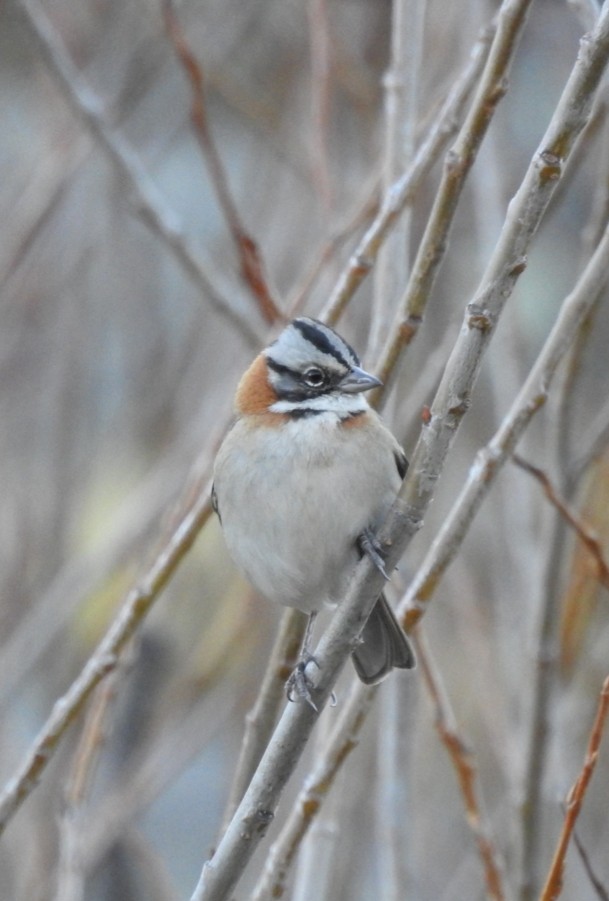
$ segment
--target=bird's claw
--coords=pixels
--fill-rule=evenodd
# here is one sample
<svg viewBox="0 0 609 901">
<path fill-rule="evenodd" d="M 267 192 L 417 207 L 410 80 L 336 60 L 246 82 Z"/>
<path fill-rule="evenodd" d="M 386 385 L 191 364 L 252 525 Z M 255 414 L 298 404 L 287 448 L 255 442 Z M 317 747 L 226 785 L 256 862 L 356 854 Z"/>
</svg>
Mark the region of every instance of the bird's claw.
<svg viewBox="0 0 609 901">
<path fill-rule="evenodd" d="M 360 536 L 359 542 L 362 552 L 368 556 L 385 579 L 387 581 L 391 580 L 385 568 L 385 562 L 382 553 L 380 544 L 373 532 L 369 529 L 365 529 Z"/>
<path fill-rule="evenodd" d="M 311 655 L 307 655 L 299 661 L 287 681 L 286 686 L 286 694 L 289 701 L 302 700 L 309 704 L 317 714 L 319 711 L 312 697 L 311 690 L 316 687 L 313 682 L 306 672 L 307 668 L 311 663 L 318 667 L 317 660 Z"/>
</svg>

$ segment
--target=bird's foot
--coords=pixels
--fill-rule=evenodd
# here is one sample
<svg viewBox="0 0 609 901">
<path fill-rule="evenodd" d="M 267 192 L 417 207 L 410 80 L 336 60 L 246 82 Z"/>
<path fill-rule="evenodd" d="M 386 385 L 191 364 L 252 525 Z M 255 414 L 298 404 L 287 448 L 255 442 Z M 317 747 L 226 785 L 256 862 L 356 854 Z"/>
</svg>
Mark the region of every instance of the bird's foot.
<svg viewBox="0 0 609 901">
<path fill-rule="evenodd" d="M 312 664 L 319 668 L 316 659 L 311 655 L 307 653 L 302 655 L 295 668 L 286 683 L 286 693 L 289 701 L 302 700 L 309 704 L 315 712 L 319 712 L 312 695 L 311 690 L 315 688 L 314 683 L 306 671 L 308 666 Z"/>
<path fill-rule="evenodd" d="M 366 528 L 359 537 L 358 543 L 362 553 L 369 557 L 387 581 L 390 579 L 385 567 L 385 563 L 380 543 L 371 529 Z"/>
</svg>

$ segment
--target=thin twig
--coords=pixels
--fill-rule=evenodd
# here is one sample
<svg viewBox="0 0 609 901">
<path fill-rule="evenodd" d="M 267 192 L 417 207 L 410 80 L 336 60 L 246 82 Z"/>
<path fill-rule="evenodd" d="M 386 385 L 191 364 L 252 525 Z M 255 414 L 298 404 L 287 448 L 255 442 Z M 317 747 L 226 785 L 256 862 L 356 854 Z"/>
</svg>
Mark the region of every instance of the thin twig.
<svg viewBox="0 0 609 901">
<path fill-rule="evenodd" d="M 286 683 L 295 666 L 301 646 L 307 620 L 299 610 L 289 609 L 284 612 L 270 656 L 255 704 L 246 717 L 246 728 L 221 830 L 223 833 L 241 800 L 271 736 L 280 712 L 286 701 Z"/>
<path fill-rule="evenodd" d="M 415 150 L 419 87 L 422 69 L 423 41 L 426 0 L 396 0 L 392 5 L 391 30 L 391 61 L 383 80 L 384 94 L 384 125 L 383 194 L 387 193 L 391 187 L 412 162 Z M 376 360 L 394 315 L 395 304 L 406 283 L 410 266 L 409 254 L 411 210 L 407 207 L 380 249 L 374 275 L 374 296 L 366 357 Z"/>
<path fill-rule="evenodd" d="M 569 466 L 566 475 L 566 483 L 570 486 L 576 485 L 579 480 L 590 464 L 604 452 L 609 444 L 609 398 L 603 405 L 586 430 L 586 435 L 580 435 L 580 441 L 584 446 L 578 449 L 577 454 Z"/>
<path fill-rule="evenodd" d="M 411 202 L 424 178 L 430 171 L 448 141 L 457 131 L 467 103 L 486 60 L 494 33 L 494 26 L 489 26 L 482 31 L 461 74 L 456 80 L 429 132 L 419 148 L 409 168 L 385 195 L 380 211 L 358 245 L 340 276 L 320 316 L 325 321 L 333 325 L 339 320 L 345 308 L 374 265 L 380 248 L 407 204 Z"/>
<path fill-rule="evenodd" d="M 387 385 L 395 372 L 397 362 L 406 346 L 410 344 L 419 330 L 438 271 L 447 249 L 450 230 L 466 180 L 499 102 L 505 94 L 510 67 L 521 35 L 532 0 L 511 0 L 503 3 L 498 14 L 497 29 L 475 98 L 455 143 L 446 156 L 442 178 L 424 234 L 421 240 L 408 284 L 399 305 L 395 320 L 384 348 L 378 369 L 381 380 Z M 373 395 L 373 402 L 378 401 L 378 395 Z"/>
<path fill-rule="evenodd" d="M 377 757 L 374 814 L 374 833 L 378 856 L 377 867 L 382 876 L 378 888 L 379 901 L 399 901 L 412 891 L 411 879 L 414 837 L 409 818 L 403 814 L 411 799 L 412 783 L 405 775 L 411 771 L 416 732 L 413 728 L 416 708 L 415 694 L 419 686 L 412 680 L 390 679 L 380 693 L 376 747 Z M 419 98 L 424 68 L 422 64 L 427 0 L 393 0 L 391 7 L 391 54 L 389 66 L 383 78 L 384 102 L 383 193 L 387 193 L 399 177 L 412 164 L 416 150 Z M 395 313 L 396 304 L 407 282 L 411 264 L 410 251 L 413 206 L 408 204 L 380 249 L 374 272 L 369 337 L 365 353 L 365 359 L 377 360 Z"/>
<path fill-rule="evenodd" d="M 574 844 L 577 850 L 587 875 L 600 901 L 609 901 L 609 892 L 594 872 L 589 856 L 578 834 L 577 829 L 574 829 L 572 835 Z"/>
<path fill-rule="evenodd" d="M 56 901 L 83 901 L 86 875 L 81 846 L 83 823 L 83 805 L 89 792 L 102 745 L 106 736 L 106 723 L 109 707 L 116 694 L 117 681 L 115 672 L 98 686 L 87 716 L 64 793 L 65 801 L 59 825 L 59 838 L 60 842 Z"/>
<path fill-rule="evenodd" d="M 68 728 L 80 715 L 95 688 L 107 674 L 115 669 L 119 655 L 142 621 L 190 548 L 211 513 L 210 493 L 211 485 L 202 492 L 137 584 L 128 594 L 118 615 L 102 640 L 66 693 L 56 701 L 46 722 L 35 739 L 13 777 L 8 782 L 0 795 L 0 834 L 24 801 L 37 785 L 48 763 L 52 758 Z"/>
<path fill-rule="evenodd" d="M 340 713 L 322 753 L 318 754 L 310 772 L 304 780 L 304 784 L 278 837 L 272 846 L 267 857 L 264 869 L 252 894 L 252 901 L 269 901 L 273 898 L 281 897 L 284 892 L 287 875 L 304 838 L 334 782 L 343 763 L 359 741 L 359 734 L 377 690 L 352 681 L 349 696 L 342 702 Z"/>
<path fill-rule="evenodd" d="M 497 849 L 491 836 L 489 826 L 485 821 L 479 799 L 478 774 L 474 756 L 459 733 L 454 715 L 440 674 L 435 665 L 427 643 L 420 630 L 414 630 L 413 637 L 423 678 L 427 686 L 435 710 L 435 724 L 439 737 L 446 749 L 454 768 L 465 809 L 466 820 L 472 832 L 477 845 L 484 872 L 487 898 L 493 901 L 503 901 L 504 897 L 502 867 L 498 859 Z"/>
<path fill-rule="evenodd" d="M 330 56 L 329 21 L 326 0 L 308 0 L 307 7 L 309 30 L 311 65 L 311 107 L 313 146 L 313 166 L 314 182 L 326 213 L 332 208 L 332 191 L 330 173 L 328 147 L 328 126 L 330 118 L 330 75 L 331 71 Z"/>
<path fill-rule="evenodd" d="M 342 221 L 333 230 L 321 246 L 316 249 L 313 258 L 296 284 L 292 287 L 286 303 L 287 315 L 288 320 L 298 315 L 304 306 L 315 283 L 319 278 L 324 268 L 333 260 L 337 250 L 362 226 L 366 224 L 377 214 L 379 206 L 379 191 L 378 178 L 375 174 L 369 184 L 365 186 L 362 192 L 362 199 L 357 203 L 355 208 L 347 213 Z"/>
<path fill-rule="evenodd" d="M 232 717 L 236 716 L 237 696 L 226 681 L 222 682 L 220 673 L 218 684 L 199 696 L 196 705 L 186 712 L 182 705 L 174 707 L 164 721 L 162 728 L 147 745 L 144 757 L 131 760 L 111 789 L 99 802 L 83 825 L 82 848 L 83 867 L 87 873 L 96 868 L 116 840 L 120 839 L 135 820 L 173 783 L 204 747 L 226 728 Z"/>
<path fill-rule="evenodd" d="M 577 534 L 581 541 L 593 557 L 596 565 L 599 580 L 604 587 L 609 589 L 609 566 L 604 556 L 602 544 L 595 531 L 582 520 L 577 515 L 557 492 L 547 474 L 544 470 L 526 461 L 515 452 L 512 456 L 514 463 L 534 477 L 541 485 L 548 500 L 557 509 L 561 516 Z"/>
<path fill-rule="evenodd" d="M 254 297 L 265 320 L 270 324 L 282 319 L 282 315 L 270 290 L 260 249 L 243 224 L 229 186 L 223 163 L 215 142 L 208 119 L 204 71 L 189 45 L 175 9 L 174 0 L 162 0 L 162 10 L 166 31 L 190 84 L 192 94 L 191 117 L 195 135 L 201 148 L 219 204 L 224 216 L 240 260 L 240 275 Z"/>
<path fill-rule="evenodd" d="M 606 718 L 609 711 L 609 676 L 603 683 L 595 719 L 590 734 L 586 754 L 581 772 L 567 797 L 565 814 L 562 831 L 559 837 L 550 869 L 543 889 L 540 896 L 540 901 L 553 901 L 560 896 L 562 889 L 566 852 L 597 761 Z"/>
<path fill-rule="evenodd" d="M 260 337 L 249 321 L 245 312 L 237 307 L 232 299 L 216 286 L 216 279 L 184 233 L 175 212 L 169 208 L 152 180 L 142 165 L 139 158 L 123 138 L 110 124 L 105 115 L 102 100 L 92 92 L 67 54 L 59 36 L 37 0 L 20 0 L 26 23 L 39 48 L 41 57 L 56 79 L 77 118 L 84 124 L 124 179 L 135 196 L 140 215 L 150 228 L 165 244 L 193 281 L 221 316 L 229 320 L 250 346 L 260 348 Z"/>
</svg>

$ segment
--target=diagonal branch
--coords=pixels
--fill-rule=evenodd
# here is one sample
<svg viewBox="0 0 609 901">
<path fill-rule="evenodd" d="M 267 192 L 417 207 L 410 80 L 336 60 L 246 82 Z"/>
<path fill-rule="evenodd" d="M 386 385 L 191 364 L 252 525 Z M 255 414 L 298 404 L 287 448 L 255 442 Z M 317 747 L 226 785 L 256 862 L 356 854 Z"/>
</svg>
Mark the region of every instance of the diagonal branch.
<svg viewBox="0 0 609 901">
<path fill-rule="evenodd" d="M 428 134 L 416 153 L 410 166 L 386 194 L 379 212 L 359 243 L 340 276 L 320 316 L 322 320 L 334 325 L 340 318 L 350 300 L 373 268 L 380 249 L 407 204 L 411 202 L 418 188 L 431 169 L 450 138 L 457 130 L 468 100 L 485 63 L 495 31 L 493 25 L 483 30 L 461 75 L 457 78 Z"/>
<path fill-rule="evenodd" d="M 497 30 L 475 98 L 454 144 L 447 153 L 440 185 L 435 197 L 433 208 L 422 237 L 407 287 L 400 301 L 395 321 L 383 351 L 378 369 L 381 380 L 386 384 L 395 372 L 397 362 L 404 348 L 412 341 L 419 330 L 434 283 L 447 249 L 450 231 L 464 186 L 497 107 L 506 92 L 510 67 L 523 30 L 532 0 L 512 0 L 502 5 L 497 18 Z"/>
<path fill-rule="evenodd" d="M 503 875 L 489 827 L 485 820 L 479 797 L 477 767 L 473 755 L 459 733 L 453 712 L 446 694 L 443 683 L 423 635 L 420 629 L 414 632 L 415 645 L 423 676 L 435 710 L 435 727 L 440 739 L 444 745 L 453 765 L 463 800 L 467 822 L 475 839 L 484 870 L 487 898 L 493 901 L 504 901 Z"/>
<path fill-rule="evenodd" d="M 200 146 L 211 177 L 211 181 L 237 251 L 240 261 L 240 275 L 253 294 L 266 321 L 271 324 L 282 318 L 276 302 L 273 298 L 266 278 L 264 265 L 259 247 L 248 232 L 242 222 L 230 189 L 224 167 L 208 121 L 204 71 L 189 45 L 176 13 L 174 0 L 163 0 L 162 9 L 166 30 L 179 60 L 190 83 L 192 95 L 191 118 L 195 134 Z"/>
<path fill-rule="evenodd" d="M 251 347 L 260 348 L 260 338 L 242 311 L 215 285 L 215 278 L 183 232 L 175 213 L 168 206 L 133 150 L 105 117 L 102 102 L 86 83 L 67 54 L 60 38 L 37 0 L 20 0 L 28 30 L 35 40 L 43 60 L 54 76 L 76 116 L 83 123 L 132 190 L 142 218 L 150 228 L 172 252 L 175 258 L 221 316 L 229 320 Z"/>
<path fill-rule="evenodd" d="M 193 505 L 138 583 L 129 593 L 118 615 L 79 675 L 64 695 L 56 701 L 48 718 L 26 754 L 23 761 L 0 795 L 0 835 L 14 814 L 37 785 L 47 765 L 52 758 L 68 728 L 80 715 L 96 687 L 108 673 L 115 669 L 119 656 L 188 551 L 211 513 L 210 484 L 198 496 Z"/>
<path fill-rule="evenodd" d="M 590 734 L 585 758 L 582 769 L 567 798 L 566 812 L 561 833 L 559 837 L 550 869 L 543 889 L 540 896 L 540 901 L 554 901 L 561 893 L 563 885 L 563 877 L 566 852 L 590 781 L 592 777 L 597 761 L 607 715 L 609 711 L 609 676 L 604 681 L 601 691 L 596 716 Z"/>
<path fill-rule="evenodd" d="M 609 566 L 604 556 L 601 542 L 595 532 L 571 509 L 564 499 L 560 497 L 547 474 L 542 469 L 531 464 L 518 455 L 513 453 L 512 458 L 515 464 L 534 477 L 541 485 L 546 496 L 562 517 L 577 534 L 581 541 L 593 557 L 597 568 L 598 578 L 605 588 L 609 588 Z"/>
</svg>

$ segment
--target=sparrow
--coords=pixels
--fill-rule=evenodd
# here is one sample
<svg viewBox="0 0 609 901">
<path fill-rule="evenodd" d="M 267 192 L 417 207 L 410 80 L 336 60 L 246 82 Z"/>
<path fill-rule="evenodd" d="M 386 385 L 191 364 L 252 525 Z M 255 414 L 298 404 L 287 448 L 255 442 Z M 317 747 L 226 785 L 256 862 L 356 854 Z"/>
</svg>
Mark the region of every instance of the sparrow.
<svg viewBox="0 0 609 901">
<path fill-rule="evenodd" d="M 353 348 L 329 326 L 310 318 L 298 318 L 289 323 L 276 340 L 256 357 L 238 383 L 235 399 L 236 420 L 219 449 L 214 466 L 212 504 L 219 517 L 230 555 L 254 588 L 269 600 L 309 613 L 311 625 L 321 607 L 336 605 L 343 597 L 358 558 L 368 553 L 385 575 L 383 559 L 373 535 L 396 496 L 408 465 L 404 452 L 362 393 L 382 383 L 363 369 Z M 393 667 L 409 669 L 416 665 L 413 652 L 383 593 L 379 595 L 351 657 L 358 676 L 366 685 L 378 683 Z"/>
</svg>

